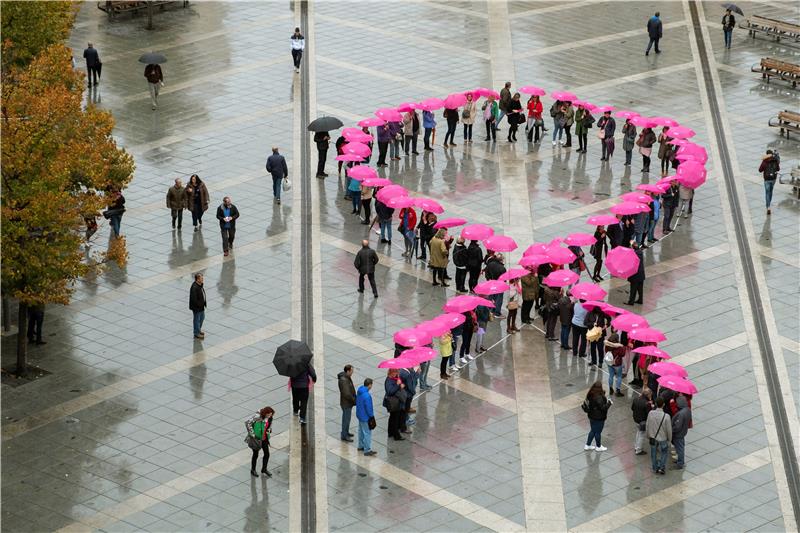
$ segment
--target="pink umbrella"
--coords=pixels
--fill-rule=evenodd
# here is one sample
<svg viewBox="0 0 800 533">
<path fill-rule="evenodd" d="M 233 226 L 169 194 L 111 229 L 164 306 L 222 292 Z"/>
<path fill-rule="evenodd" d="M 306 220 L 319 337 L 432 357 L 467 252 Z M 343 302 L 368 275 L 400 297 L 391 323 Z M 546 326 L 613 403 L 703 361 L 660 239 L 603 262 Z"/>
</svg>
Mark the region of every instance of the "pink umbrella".
<svg viewBox="0 0 800 533">
<path fill-rule="evenodd" d="M 550 247 L 544 255 L 547 259 L 549 263 L 561 265 L 570 263 L 576 260 L 576 255 L 571 251 L 565 248 L 559 247 Z"/>
<path fill-rule="evenodd" d="M 671 182 L 672 181 L 678 178 L 677 177 L 677 176 L 672 175 L 674 176 L 667 176 L 658 180 L 656 183 L 657 186 L 661 186 L 665 185 L 669 186 Z"/>
<path fill-rule="evenodd" d="M 591 245 L 596 243 L 596 238 L 592 234 L 584 233 L 572 233 L 565 238 L 564 242 L 571 246 L 584 246 Z"/>
<path fill-rule="evenodd" d="M 687 379 L 682 378 L 678 376 L 668 375 L 663 375 L 657 379 L 659 385 L 674 391 L 685 394 L 695 394 L 699 391 L 692 382 Z"/>
<path fill-rule="evenodd" d="M 649 365 L 647 371 L 660 376 L 676 376 L 684 379 L 688 377 L 688 371 L 682 366 L 676 363 L 665 361 L 658 361 Z"/>
<path fill-rule="evenodd" d="M 577 298 L 585 300 L 601 300 L 607 296 L 607 292 L 601 287 L 595 284 L 587 282 L 583 282 L 575 285 L 570 291 L 571 295 Z"/>
<path fill-rule="evenodd" d="M 353 154 L 341 154 L 334 159 L 338 161 L 351 162 L 360 162 L 364 161 L 364 157 Z"/>
<path fill-rule="evenodd" d="M 704 184 L 706 180 L 706 173 L 701 174 L 687 175 L 677 177 L 678 182 L 687 187 L 691 189 L 696 189 Z"/>
<path fill-rule="evenodd" d="M 440 109 L 444 106 L 444 100 L 437 98 L 433 97 L 422 101 L 421 104 L 425 106 L 425 110 L 431 111 L 435 110 Z"/>
<path fill-rule="evenodd" d="M 450 228 L 466 224 L 467 220 L 462 218 L 448 218 L 438 221 L 434 226 L 435 229 L 444 228 Z"/>
<path fill-rule="evenodd" d="M 650 192 L 657 194 L 659 194 L 663 192 L 662 188 L 657 185 L 651 184 L 639 184 L 635 189 Z M 651 200 L 652 202 L 652 197 Z"/>
<path fill-rule="evenodd" d="M 527 275 L 530 274 L 530 270 L 523 268 L 512 268 L 508 270 L 498 278 L 498 281 L 504 281 L 502 282 L 518 279 Z"/>
<path fill-rule="evenodd" d="M 610 316 L 615 316 L 623 314 L 629 312 L 626 310 L 612 305 L 610 304 L 604 303 L 601 307 L 604 313 Z"/>
<path fill-rule="evenodd" d="M 632 339 L 644 342 L 660 342 L 666 340 L 666 337 L 663 332 L 654 328 L 646 327 L 644 328 L 637 328 L 630 331 L 628 336 Z"/>
<path fill-rule="evenodd" d="M 707 172 L 704 166 L 700 163 L 696 161 L 687 161 L 679 165 L 676 179 L 682 184 L 687 187 L 694 189 L 702 185 L 706 181 Z"/>
<path fill-rule="evenodd" d="M 393 336 L 394 342 L 402 346 L 409 347 L 422 346 L 431 343 L 432 339 L 431 335 L 424 331 L 417 328 L 407 328 L 397 331 Z"/>
<path fill-rule="evenodd" d="M 356 142 L 350 142 L 342 146 L 342 151 L 346 154 L 352 154 L 360 156 L 365 158 L 371 156 L 371 151 L 370 147 L 365 144 Z"/>
<path fill-rule="evenodd" d="M 645 212 L 651 209 L 646 205 L 638 203 L 624 201 L 611 207 L 609 210 L 613 213 L 623 215 L 630 215 Z"/>
<path fill-rule="evenodd" d="M 708 161 L 708 156 L 701 153 L 682 153 L 678 152 L 675 157 L 678 161 L 682 162 L 687 161 L 695 161 L 699 163 L 704 164 Z"/>
<path fill-rule="evenodd" d="M 364 127 L 375 127 L 384 125 L 386 122 L 385 120 L 378 118 L 367 118 L 357 122 L 358 125 Z"/>
<path fill-rule="evenodd" d="M 630 119 L 632 124 L 638 127 L 647 128 L 653 128 L 657 126 L 652 120 L 647 117 L 637 116 Z"/>
<path fill-rule="evenodd" d="M 444 212 L 444 208 L 436 201 L 432 199 L 428 198 L 415 198 L 415 205 L 423 210 L 435 213 L 436 214 L 440 214 Z"/>
<path fill-rule="evenodd" d="M 589 217 L 585 223 L 596 226 L 600 225 L 604 226 L 618 223 L 619 219 L 612 215 L 599 215 L 594 215 Z"/>
<path fill-rule="evenodd" d="M 359 128 L 351 127 L 342 129 L 342 136 L 349 142 L 359 142 L 364 143 L 372 141 L 372 136 L 364 132 Z"/>
<path fill-rule="evenodd" d="M 547 252 L 548 248 L 548 244 L 542 243 L 532 243 L 523 253 L 525 256 L 533 254 L 539 255 L 543 255 Z"/>
<path fill-rule="evenodd" d="M 605 304 L 605 302 L 602 302 L 593 300 L 589 300 L 582 303 L 582 307 L 583 307 L 588 310 L 590 310 L 594 308 L 600 308 L 602 311 Z"/>
<path fill-rule="evenodd" d="M 415 327 L 422 330 L 426 332 L 432 336 L 430 337 L 438 337 L 451 330 L 452 329 L 448 324 L 441 320 L 434 319 L 423 322 Z"/>
<path fill-rule="evenodd" d="M 399 209 L 411 207 L 415 206 L 415 199 L 407 196 L 395 196 L 384 202 L 388 207 L 395 209 Z"/>
<path fill-rule="evenodd" d="M 384 178 L 367 178 L 362 181 L 363 186 L 374 187 L 382 187 L 387 186 L 392 184 L 391 180 Z"/>
<path fill-rule="evenodd" d="M 460 313 L 447 313 L 434 318 L 434 320 L 443 324 L 447 326 L 451 329 L 456 327 L 462 324 L 466 321 L 466 317 Z"/>
<path fill-rule="evenodd" d="M 373 169 L 365 165 L 360 165 L 350 168 L 348 168 L 346 172 L 352 178 L 360 181 L 369 178 L 378 178 L 377 172 Z"/>
<path fill-rule="evenodd" d="M 475 89 L 472 92 L 480 97 L 485 96 L 486 96 L 492 92 L 494 92 L 492 90 L 484 87 L 479 87 Z"/>
<path fill-rule="evenodd" d="M 495 235 L 484 239 L 484 245 L 489 250 L 500 252 L 510 252 L 514 250 L 518 247 L 514 239 L 508 236 L 500 235 Z"/>
<path fill-rule="evenodd" d="M 401 113 L 395 109 L 391 108 L 381 108 L 375 111 L 375 115 L 379 118 L 388 122 L 397 122 L 402 121 L 403 117 Z"/>
<path fill-rule="evenodd" d="M 628 202 L 644 204 L 648 204 L 652 202 L 653 198 L 649 195 L 633 191 L 631 192 L 625 193 L 620 196 L 624 201 Z"/>
<path fill-rule="evenodd" d="M 488 295 L 497 294 L 510 290 L 510 287 L 505 283 L 498 280 L 490 280 L 477 284 L 474 289 L 474 292 L 478 294 Z"/>
<path fill-rule="evenodd" d="M 434 359 L 437 355 L 437 351 L 427 347 L 416 347 L 403 352 L 399 358 L 414 362 L 416 365 Z"/>
<path fill-rule="evenodd" d="M 631 351 L 638 353 L 657 358 L 664 359 L 670 359 L 671 357 L 668 353 L 655 346 L 649 345 L 636 348 Z"/>
<path fill-rule="evenodd" d="M 417 365 L 417 363 L 401 356 L 396 358 L 381 361 L 378 365 L 378 368 L 400 369 L 403 368 L 411 368 Z"/>
<path fill-rule="evenodd" d="M 500 93 L 492 89 L 484 88 L 479 88 L 474 91 L 477 93 L 481 96 L 486 97 L 490 97 L 490 96 L 496 99 L 500 99 Z"/>
<path fill-rule="evenodd" d="M 416 109 L 416 105 L 415 103 L 405 102 L 407 103 L 402 103 L 397 106 L 397 111 L 403 113 L 412 111 Z"/>
<path fill-rule="evenodd" d="M 600 106 L 595 108 L 595 111 L 599 113 L 603 113 L 612 111 L 616 110 L 614 106 L 610 106 L 606 105 L 608 106 Z"/>
<path fill-rule="evenodd" d="M 660 116 L 652 117 L 650 120 L 659 126 L 667 126 L 671 128 L 679 125 L 679 123 L 673 119 L 666 117 Z"/>
<path fill-rule="evenodd" d="M 518 262 L 518 264 L 524 267 L 533 268 L 540 266 L 540 265 L 548 263 L 548 259 L 545 255 L 535 254 L 529 254 L 523 256 Z"/>
<path fill-rule="evenodd" d="M 467 100 L 465 95 L 462 93 L 454 93 L 447 96 L 444 101 L 444 107 L 448 109 L 455 109 L 462 106 L 466 104 Z"/>
<path fill-rule="evenodd" d="M 552 272 L 545 277 L 542 282 L 551 287 L 564 287 L 572 284 L 579 280 L 579 275 L 569 270 L 564 269 L 560 269 Z"/>
<path fill-rule="evenodd" d="M 484 298 L 471 295 L 460 295 L 451 298 L 444 304 L 443 309 L 444 311 L 454 313 L 461 313 L 475 309 L 478 305 L 489 306 L 494 306 L 494 303 Z"/>
<path fill-rule="evenodd" d="M 621 118 L 629 119 L 631 118 L 641 116 L 637 113 L 633 111 L 623 110 L 625 111 L 620 111 L 616 113 L 616 117 Z"/>
<path fill-rule="evenodd" d="M 470 224 L 461 229 L 461 235 L 462 237 L 468 240 L 482 240 L 486 239 L 494 234 L 494 230 L 489 226 L 482 224 Z"/>
<path fill-rule="evenodd" d="M 561 101 L 573 101 L 578 99 L 576 95 L 570 92 L 564 91 L 555 91 L 551 93 L 551 97 L 556 100 Z"/>
<path fill-rule="evenodd" d="M 669 129 L 668 133 L 669 137 L 676 139 L 687 139 L 692 137 L 696 135 L 694 131 L 689 128 L 681 126 L 677 126 Z"/>
<path fill-rule="evenodd" d="M 376 193 L 376 197 L 378 201 L 385 203 L 390 199 L 397 196 L 407 196 L 408 192 L 405 188 L 399 185 L 393 184 L 392 185 L 386 186 L 382 188 Z"/>
<path fill-rule="evenodd" d="M 543 96 L 547 93 L 545 90 L 539 87 L 533 86 L 524 86 L 519 88 L 519 91 L 524 94 Z"/>
<path fill-rule="evenodd" d="M 648 327 L 649 325 L 648 321 L 642 316 L 632 313 L 625 313 L 619 315 L 611 321 L 611 326 L 616 330 L 628 332 L 636 328 Z"/>
<path fill-rule="evenodd" d="M 636 253 L 633 249 L 622 246 L 617 246 L 608 251 L 606 258 L 606 268 L 613 276 L 623 278 L 628 278 L 638 271 L 640 260 Z"/>
</svg>

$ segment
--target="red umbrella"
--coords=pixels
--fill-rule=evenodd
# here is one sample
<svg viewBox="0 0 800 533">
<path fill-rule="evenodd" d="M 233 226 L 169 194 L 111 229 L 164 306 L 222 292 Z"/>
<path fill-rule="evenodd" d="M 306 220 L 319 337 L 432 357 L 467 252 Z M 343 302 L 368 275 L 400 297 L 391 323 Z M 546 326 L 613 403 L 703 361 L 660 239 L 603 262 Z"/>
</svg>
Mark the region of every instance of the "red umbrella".
<svg viewBox="0 0 800 533">
<path fill-rule="evenodd" d="M 586 223 L 591 225 L 598 226 L 604 226 L 617 223 L 620 221 L 613 215 L 606 215 L 602 214 L 600 215 L 595 215 L 591 216 L 587 219 Z"/>
<path fill-rule="evenodd" d="M 365 165 L 361 165 L 350 168 L 348 168 L 346 172 L 352 178 L 360 181 L 369 178 L 378 178 L 377 172 L 372 168 Z"/>
<path fill-rule="evenodd" d="M 436 351 L 427 347 L 416 347 L 403 352 L 400 357 L 406 360 L 414 362 L 416 365 L 434 359 L 437 355 Z"/>
<path fill-rule="evenodd" d="M 547 93 L 545 90 L 539 87 L 533 86 L 523 86 L 519 88 L 520 92 L 524 94 L 543 96 Z"/>
<path fill-rule="evenodd" d="M 688 378 L 688 373 L 684 367 L 676 363 L 665 361 L 653 362 L 648 367 L 648 372 L 656 374 L 660 376 L 676 376 L 682 378 Z"/>
<path fill-rule="evenodd" d="M 484 240 L 493 235 L 495 231 L 490 227 L 483 224 L 470 224 L 461 229 L 461 235 L 462 237 L 468 240 Z"/>
<path fill-rule="evenodd" d="M 613 206 L 609 209 L 612 213 L 616 214 L 625 215 L 630 215 L 645 212 L 651 209 L 646 205 L 638 203 L 624 201 L 620 203 Z"/>
<path fill-rule="evenodd" d="M 368 118 L 362 120 L 357 123 L 359 126 L 366 127 L 372 127 L 381 126 L 387 123 L 385 120 L 378 118 Z"/>
<path fill-rule="evenodd" d="M 504 281 L 502 282 L 518 279 L 527 275 L 530 274 L 530 271 L 524 268 L 511 268 L 499 277 L 497 281 Z"/>
<path fill-rule="evenodd" d="M 447 312 L 456 313 L 461 313 L 473 310 L 479 305 L 488 306 L 494 306 L 494 303 L 484 298 L 471 295 L 460 295 L 451 298 L 445 303 L 442 309 Z"/>
<path fill-rule="evenodd" d="M 607 254 L 606 259 L 606 268 L 613 276 L 621 278 L 628 278 L 638 271 L 640 260 L 636 253 L 633 249 L 621 246 L 613 247 Z"/>
<path fill-rule="evenodd" d="M 595 284 L 586 282 L 576 284 L 570 291 L 570 294 L 575 297 L 584 300 L 601 300 L 607 296 L 607 292 L 601 287 Z"/>
<path fill-rule="evenodd" d="M 372 136 L 364 132 L 359 128 L 351 127 L 342 129 L 342 136 L 349 142 L 359 142 L 364 143 L 372 141 Z"/>
<path fill-rule="evenodd" d="M 638 353 L 657 358 L 666 359 L 670 359 L 671 357 L 668 353 L 661 349 L 656 346 L 648 345 L 649 346 L 644 346 L 633 349 L 632 351 Z"/>
<path fill-rule="evenodd" d="M 564 241 L 569 245 L 574 246 L 583 246 L 595 244 L 596 240 L 593 234 L 583 233 L 572 233 L 567 236 Z"/>
<path fill-rule="evenodd" d="M 664 375 L 656 379 L 659 385 L 674 391 L 685 394 L 695 394 L 699 391 L 696 386 L 687 379 L 682 378 L 678 376 L 668 375 Z"/>
<path fill-rule="evenodd" d="M 418 328 L 408 328 L 397 331 L 392 337 L 395 343 L 408 347 L 421 346 L 431 343 L 432 339 L 431 335 L 424 331 Z"/>
<path fill-rule="evenodd" d="M 392 184 L 391 180 L 384 178 L 367 178 L 362 181 L 363 186 L 374 187 L 381 187 L 388 186 Z"/>
<path fill-rule="evenodd" d="M 466 219 L 460 218 L 448 218 L 438 221 L 434 226 L 435 229 L 444 228 L 450 228 L 466 224 Z"/>
<path fill-rule="evenodd" d="M 431 212 L 436 214 L 440 214 L 444 212 L 444 208 L 436 201 L 432 199 L 428 198 L 415 198 L 415 205 L 423 210 Z"/>
<path fill-rule="evenodd" d="M 402 121 L 403 117 L 401 113 L 395 109 L 391 108 L 382 108 L 375 111 L 375 115 L 379 118 L 385 121 L 390 122 L 398 122 Z"/>
<path fill-rule="evenodd" d="M 510 237 L 502 235 L 495 235 L 484 239 L 484 244 L 487 249 L 500 252 L 511 252 L 517 248 L 516 242 Z"/>
<path fill-rule="evenodd" d="M 663 332 L 654 328 L 645 327 L 643 328 L 636 328 L 630 331 L 628 336 L 632 339 L 644 342 L 660 342 L 666 340 L 666 337 Z"/>
<path fill-rule="evenodd" d="M 565 248 L 559 247 L 549 247 L 546 253 L 544 254 L 549 263 L 561 265 L 570 263 L 576 260 L 576 255 L 571 251 Z"/>
<path fill-rule="evenodd" d="M 378 365 L 378 368 L 388 368 L 392 369 L 411 368 L 417 365 L 417 363 L 401 356 L 396 358 L 381 361 Z"/>
<path fill-rule="evenodd" d="M 631 192 L 625 193 L 620 196 L 624 201 L 634 203 L 638 203 L 646 205 L 652 202 L 653 198 L 649 195 L 638 192 L 633 191 Z"/>
<path fill-rule="evenodd" d="M 579 275 L 569 270 L 564 269 L 560 269 L 552 272 L 545 277 L 542 282 L 551 287 L 562 287 L 570 285 L 574 283 L 579 279 Z"/>
<path fill-rule="evenodd" d="M 696 135 L 694 131 L 689 128 L 681 126 L 677 126 L 669 129 L 668 132 L 668 136 L 677 139 L 685 139 L 690 138 Z"/>
<path fill-rule="evenodd" d="M 506 291 L 510 290 L 510 287 L 505 283 L 498 280 L 490 280 L 477 284 L 474 289 L 474 292 L 478 294 L 488 295 L 499 294 Z"/>
</svg>

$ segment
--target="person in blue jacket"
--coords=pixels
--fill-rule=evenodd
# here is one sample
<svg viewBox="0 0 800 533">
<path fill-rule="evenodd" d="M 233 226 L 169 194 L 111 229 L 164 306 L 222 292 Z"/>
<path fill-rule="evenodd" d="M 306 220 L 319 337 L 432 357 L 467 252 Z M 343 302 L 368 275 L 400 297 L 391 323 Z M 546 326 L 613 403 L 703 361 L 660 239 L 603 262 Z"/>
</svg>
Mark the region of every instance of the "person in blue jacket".
<svg viewBox="0 0 800 533">
<path fill-rule="evenodd" d="M 652 46 L 655 45 L 655 53 L 660 54 L 661 52 L 659 48 L 659 41 L 662 36 L 662 22 L 660 18 L 660 13 L 656 12 L 648 21 L 647 28 L 649 38 L 649 42 L 644 55 L 648 56 Z"/>
<path fill-rule="evenodd" d="M 424 135 L 424 149 L 427 151 L 432 151 L 433 149 L 430 145 L 430 140 L 432 131 L 436 126 L 436 122 L 434 118 L 434 114 L 430 111 L 426 110 L 423 110 L 422 117 L 423 121 Z"/>
<path fill-rule="evenodd" d="M 371 429 L 369 425 L 370 419 L 374 420 L 373 401 L 370 392 L 373 382 L 371 378 L 366 378 L 363 385 L 359 387 L 356 397 L 356 416 L 359 422 L 358 450 L 363 451 L 365 456 L 375 456 L 377 452 L 371 450 Z"/>
</svg>

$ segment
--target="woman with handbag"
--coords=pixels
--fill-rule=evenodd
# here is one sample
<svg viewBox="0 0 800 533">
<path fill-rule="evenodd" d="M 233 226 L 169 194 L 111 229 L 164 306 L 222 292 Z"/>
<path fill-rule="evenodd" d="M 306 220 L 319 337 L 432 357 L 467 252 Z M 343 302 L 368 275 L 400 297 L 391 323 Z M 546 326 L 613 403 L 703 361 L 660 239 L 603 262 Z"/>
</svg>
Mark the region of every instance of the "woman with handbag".
<svg viewBox="0 0 800 533">
<path fill-rule="evenodd" d="M 594 125 L 595 119 L 589 110 L 583 107 L 579 107 L 575 114 L 575 133 L 578 138 L 579 146 L 577 153 L 586 153 L 588 142 L 588 130 Z"/>
<path fill-rule="evenodd" d="M 658 138 L 659 145 L 658 154 L 658 158 L 660 159 L 661 167 L 661 175 L 662 177 L 666 176 L 670 167 L 670 156 L 674 146 L 668 143 L 672 139 L 667 134 L 669 128 L 668 126 L 664 126 Z"/>
<path fill-rule="evenodd" d="M 476 102 L 474 101 L 472 93 L 466 93 L 467 103 L 462 108 L 461 116 L 463 125 L 464 141 L 466 143 L 472 143 L 473 124 L 474 124 L 477 107 Z"/>
<path fill-rule="evenodd" d="M 257 415 L 245 422 L 248 435 L 246 442 L 253 452 L 251 462 L 251 476 L 259 478 L 256 468 L 259 450 L 263 451 L 263 455 L 261 472 L 268 477 L 273 476 L 267 469 L 270 456 L 269 447 L 269 441 L 272 430 L 272 423 L 274 415 L 274 410 L 268 406 L 261 409 Z"/>
<path fill-rule="evenodd" d="M 512 334 L 521 331 L 516 326 L 516 319 L 519 307 L 519 301 L 521 290 L 518 280 L 509 282 L 510 289 L 509 292 L 509 298 L 507 306 L 508 313 L 507 318 L 507 333 Z"/>
<path fill-rule="evenodd" d="M 590 352 L 591 358 L 589 364 L 590 367 L 602 367 L 603 361 L 603 347 L 605 336 L 605 332 L 607 325 L 607 317 L 599 307 L 594 307 L 587 315 L 585 321 L 587 328 L 587 340 L 590 344 Z"/>
<path fill-rule="evenodd" d="M 656 142 L 656 136 L 652 129 L 653 128 L 643 128 L 643 129 L 637 142 L 641 154 L 643 159 L 643 165 L 642 172 L 649 172 L 651 159 L 652 149 L 653 144 Z"/>
<path fill-rule="evenodd" d="M 598 131 L 597 137 L 601 140 L 602 152 L 601 161 L 609 161 L 613 154 L 615 145 L 614 138 L 616 124 L 614 118 L 611 117 L 611 111 L 605 111 L 602 117 L 597 121 Z"/>
<path fill-rule="evenodd" d="M 597 226 L 596 230 L 594 234 L 595 242 L 590 249 L 590 253 L 595 260 L 594 271 L 593 269 L 592 280 L 596 282 L 602 281 L 601 270 L 603 263 L 603 257 L 607 254 L 608 250 L 607 233 L 604 226 Z"/>
<path fill-rule="evenodd" d="M 528 112 L 528 116 L 526 129 L 528 142 L 539 143 L 540 139 L 540 128 L 544 126 L 542 115 L 543 107 L 539 95 L 532 95 L 529 99 L 526 106 Z"/>
<path fill-rule="evenodd" d="M 520 101 L 520 94 L 516 92 L 508 105 L 507 111 L 509 127 L 508 142 L 517 142 L 516 134 L 519 124 L 524 121 L 524 118 L 522 110 L 522 105 Z"/>
<path fill-rule="evenodd" d="M 630 166 L 632 163 L 632 153 L 636 143 L 637 135 L 637 130 L 635 125 L 627 118 L 622 128 L 623 138 L 623 149 L 625 152 L 626 157 L 625 162 L 625 166 Z"/>
<path fill-rule="evenodd" d="M 582 409 L 586 412 L 589 419 L 590 429 L 584 449 L 585 451 L 594 450 L 599 452 L 606 451 L 608 448 L 601 445 L 601 436 L 607 416 L 608 410 L 613 403 L 610 399 L 606 397 L 605 392 L 600 381 L 596 381 L 590 388 L 582 405 Z M 595 440 L 595 445 L 591 445 L 592 440 Z"/>
<path fill-rule="evenodd" d="M 398 369 L 389 369 L 385 381 L 385 393 L 383 405 L 389 413 L 388 428 L 388 437 L 398 441 L 405 440 L 400 433 L 401 424 L 405 415 L 405 408 L 407 396 L 404 385 L 400 377 Z"/>
</svg>

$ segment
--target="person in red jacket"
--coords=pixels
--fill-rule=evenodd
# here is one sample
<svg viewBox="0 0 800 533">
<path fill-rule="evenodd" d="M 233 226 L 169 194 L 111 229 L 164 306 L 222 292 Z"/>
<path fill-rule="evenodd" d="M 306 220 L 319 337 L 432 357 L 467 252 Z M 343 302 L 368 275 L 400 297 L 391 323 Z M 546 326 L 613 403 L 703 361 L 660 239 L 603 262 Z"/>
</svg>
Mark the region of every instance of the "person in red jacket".
<svg viewBox="0 0 800 533">
<path fill-rule="evenodd" d="M 777 179 L 780 168 L 779 161 L 780 163 L 779 156 L 771 150 L 767 150 L 765 155 L 759 167 L 759 171 L 763 174 L 767 214 L 767 215 L 771 215 L 771 210 L 770 208 L 774 186 Z"/>
<path fill-rule="evenodd" d="M 539 128 L 543 128 L 544 124 L 542 118 L 543 107 L 538 95 L 532 95 L 529 99 L 527 103 L 528 118 L 526 128 L 528 142 L 538 143 L 540 138 Z"/>
</svg>

